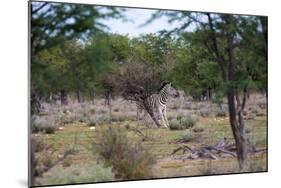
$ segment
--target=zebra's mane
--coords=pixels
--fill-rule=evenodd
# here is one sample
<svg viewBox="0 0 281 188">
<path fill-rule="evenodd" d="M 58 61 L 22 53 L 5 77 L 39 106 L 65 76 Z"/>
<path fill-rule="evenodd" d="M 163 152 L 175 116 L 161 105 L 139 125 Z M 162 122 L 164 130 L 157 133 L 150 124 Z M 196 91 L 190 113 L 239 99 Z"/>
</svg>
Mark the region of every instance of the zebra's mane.
<svg viewBox="0 0 281 188">
<path fill-rule="evenodd" d="M 163 83 L 162 81 L 160 88 L 159 86 L 158 92 L 160 92 L 166 85 L 170 83 L 171 82 L 165 81 Z"/>
</svg>

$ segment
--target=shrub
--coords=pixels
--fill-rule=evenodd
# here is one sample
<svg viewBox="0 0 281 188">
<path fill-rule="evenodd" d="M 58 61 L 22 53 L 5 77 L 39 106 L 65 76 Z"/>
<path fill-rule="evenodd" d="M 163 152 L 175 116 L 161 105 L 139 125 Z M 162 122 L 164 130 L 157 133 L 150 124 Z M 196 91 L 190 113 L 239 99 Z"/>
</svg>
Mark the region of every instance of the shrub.
<svg viewBox="0 0 281 188">
<path fill-rule="evenodd" d="M 113 173 L 111 168 L 109 167 L 105 167 L 100 164 L 94 164 L 96 165 L 82 166 L 71 166 L 66 168 L 62 168 L 58 166 L 54 167 L 54 168 L 51 173 L 46 174 L 44 178 L 42 179 L 40 183 L 44 185 L 57 184 L 71 184 L 76 183 L 97 182 L 110 181 L 114 180 L 114 173 Z"/>
<path fill-rule="evenodd" d="M 176 139 L 176 141 L 183 142 L 189 142 L 195 139 L 195 137 L 193 133 L 190 131 L 188 130 L 186 131 L 182 134 L 179 136 L 180 137 Z"/>
<path fill-rule="evenodd" d="M 265 171 L 267 168 L 266 164 L 267 164 L 265 159 L 260 159 L 256 160 L 252 159 L 253 160 L 249 160 L 247 165 L 244 171 L 249 172 L 256 172 Z"/>
<path fill-rule="evenodd" d="M 125 123 L 125 127 L 127 130 L 131 128 L 130 126 L 131 125 L 127 123 L 126 125 Z"/>
<path fill-rule="evenodd" d="M 210 114 L 211 110 L 207 108 L 203 108 L 202 110 L 201 108 L 199 112 L 202 117 L 208 117 Z"/>
<path fill-rule="evenodd" d="M 114 115 L 111 117 L 111 121 L 114 122 L 119 122 L 126 121 L 126 117 L 124 116 L 120 116 Z"/>
<path fill-rule="evenodd" d="M 114 111 L 115 112 L 119 112 L 121 110 L 118 108 L 114 108 L 113 112 Z"/>
<path fill-rule="evenodd" d="M 218 112 L 217 110 L 216 117 L 226 117 L 227 115 L 227 111 L 222 110 L 219 110 Z"/>
<path fill-rule="evenodd" d="M 91 127 L 96 126 L 100 124 L 106 123 L 109 122 L 109 117 L 105 115 L 101 114 L 92 115 L 88 114 L 89 115 L 85 116 L 85 118 L 84 122 L 88 124 L 87 125 Z"/>
<path fill-rule="evenodd" d="M 264 112 L 258 111 L 259 112 L 255 115 L 258 117 L 261 116 L 265 116 L 266 114 Z"/>
<path fill-rule="evenodd" d="M 201 175 L 205 175 L 216 174 L 217 173 L 213 167 L 212 162 L 211 160 L 207 160 L 209 161 L 205 161 L 203 166 L 199 168 L 200 173 Z"/>
<path fill-rule="evenodd" d="M 203 132 L 204 130 L 205 129 L 201 126 L 197 126 L 193 128 L 192 131 L 196 133 Z"/>
<path fill-rule="evenodd" d="M 252 107 L 251 110 L 252 113 L 256 114 L 260 111 L 258 111 L 258 107 L 254 106 L 256 107 Z"/>
<path fill-rule="evenodd" d="M 98 121 L 97 117 L 91 115 L 87 117 L 87 125 L 91 127 L 96 126 L 98 122 Z"/>
<path fill-rule="evenodd" d="M 177 118 L 171 122 L 170 129 L 173 130 L 179 130 L 188 129 L 194 126 L 196 122 L 194 118 L 189 117 L 177 116 Z"/>
<path fill-rule="evenodd" d="M 57 129 L 55 125 L 55 118 L 52 116 L 33 116 L 31 122 L 31 129 L 32 133 L 36 133 L 41 132 L 48 134 L 52 134 L 56 132 L 54 131 Z"/>
<path fill-rule="evenodd" d="M 267 107 L 266 101 L 265 103 L 260 102 L 259 104 L 258 102 L 258 106 L 262 109 L 266 109 Z"/>
<path fill-rule="evenodd" d="M 142 145 L 140 141 L 133 141 L 129 139 L 126 133 L 126 130 L 119 127 L 120 126 L 115 127 L 112 126 L 108 127 L 101 127 L 97 132 L 96 142 L 94 142 L 94 146 L 97 150 L 99 154 L 104 161 L 107 166 L 112 166 L 116 174 L 117 178 L 131 179 L 134 178 L 147 178 L 151 176 L 151 166 L 154 162 L 153 157 L 147 149 Z"/>
<path fill-rule="evenodd" d="M 34 137 L 31 138 L 31 142 L 32 152 L 36 153 L 34 152 L 40 152 L 44 149 L 45 145 L 45 144 L 42 139 L 37 138 L 39 139 L 37 139 Z"/>
<path fill-rule="evenodd" d="M 89 114 L 95 114 L 96 112 L 95 108 L 91 108 L 89 112 L 91 113 Z"/>
<path fill-rule="evenodd" d="M 49 155 L 43 155 L 40 160 L 40 161 L 44 167 L 45 168 L 51 168 L 53 166 L 54 162 L 53 156 Z"/>
<path fill-rule="evenodd" d="M 245 118 L 245 120 L 254 120 L 256 117 L 256 115 L 251 113 L 252 114 L 248 114 Z"/>
</svg>

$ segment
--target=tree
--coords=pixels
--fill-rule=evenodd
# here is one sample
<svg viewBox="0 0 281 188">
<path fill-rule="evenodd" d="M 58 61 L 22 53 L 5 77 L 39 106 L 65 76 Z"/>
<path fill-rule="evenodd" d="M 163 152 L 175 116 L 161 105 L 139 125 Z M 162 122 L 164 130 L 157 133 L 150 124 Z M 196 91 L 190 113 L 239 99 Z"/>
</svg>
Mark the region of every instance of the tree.
<svg viewBox="0 0 281 188">
<path fill-rule="evenodd" d="M 158 65 L 171 63 L 172 59 L 173 60 L 172 56 L 172 52 L 174 47 L 173 44 L 173 39 L 169 36 L 162 36 L 154 34 L 148 34 L 135 38 L 133 38 L 130 43 L 131 43 L 131 59 L 139 62 L 143 62 L 147 63 L 151 65 L 155 65 L 158 64 Z"/>
<path fill-rule="evenodd" d="M 118 63 L 114 60 L 116 56 L 112 50 L 111 43 L 112 45 L 111 38 L 113 36 L 106 34 L 101 34 L 97 35 L 94 35 L 91 39 L 85 46 L 84 52 L 83 55 L 83 60 L 85 83 L 92 94 L 98 92 L 102 93 L 106 93 L 107 87 L 104 87 L 103 83 L 105 74 L 110 74 L 109 72 L 113 70 L 117 67 Z"/>
<path fill-rule="evenodd" d="M 151 95 L 156 93 L 159 88 L 161 83 L 163 80 L 163 75 L 166 73 L 164 65 L 153 66 L 140 62 L 128 62 L 120 67 L 117 73 L 115 78 L 113 77 L 115 81 L 117 89 L 120 91 L 122 97 L 126 100 L 135 102 L 139 104 L 144 107 L 144 109 L 149 115 L 157 126 L 159 127 L 162 125 L 158 121 L 154 113 L 154 107 L 149 104 L 149 100 L 147 100 Z"/>
<path fill-rule="evenodd" d="M 109 45 L 111 50 L 113 54 L 113 61 L 118 64 L 121 64 L 126 62 L 127 61 L 128 61 L 129 56 L 133 51 L 130 50 L 131 46 L 130 44 L 130 40 L 128 36 L 125 36 L 117 34 L 111 34 L 109 37 Z"/>
<path fill-rule="evenodd" d="M 68 91 L 72 90 L 74 84 L 70 66 L 71 65 L 69 59 L 65 55 L 64 48 L 62 48 L 65 44 L 60 45 L 62 46 L 57 46 L 47 49 L 40 51 L 36 57 L 36 61 L 41 63 L 35 64 L 32 68 L 32 81 L 36 87 L 37 95 L 42 96 L 40 97 L 48 98 L 50 93 L 60 93 L 61 104 L 67 104 L 67 95 Z M 43 68 L 37 70 L 35 65 L 39 65 Z"/>
<path fill-rule="evenodd" d="M 70 90 L 74 90 L 76 94 L 77 100 L 79 103 L 83 101 L 81 94 L 81 90 L 85 89 L 83 75 L 82 75 L 84 70 L 82 68 L 82 58 L 83 48 L 82 44 L 77 41 L 71 40 L 70 42 L 70 40 L 63 43 L 61 49 L 63 57 L 66 59 L 67 63 L 68 75 L 69 73 L 68 81 L 71 86 Z M 67 94 L 67 91 L 63 89 L 60 93 L 61 93 L 61 99 L 63 105 L 63 103 L 67 104 L 66 98 Z"/>
<path fill-rule="evenodd" d="M 226 94 L 228 102 L 230 123 L 237 149 L 237 158 L 241 169 L 245 166 L 247 160 L 248 146 L 248 140 L 245 133 L 244 126 L 243 113 L 246 103 L 248 92 L 251 87 L 250 83 L 257 84 L 251 75 L 247 76 L 250 70 L 246 68 L 248 63 L 253 61 L 253 58 L 248 62 L 245 56 L 252 56 L 252 54 L 258 54 L 248 45 L 243 44 L 246 40 L 253 42 L 254 38 L 260 33 L 259 28 L 262 28 L 264 38 L 267 39 L 265 25 L 258 24 L 253 27 L 244 27 L 242 23 L 250 23 L 253 18 L 258 18 L 260 17 L 246 16 L 237 16 L 225 14 L 196 13 L 182 12 L 175 13 L 171 11 L 157 11 L 152 17 L 147 23 L 148 23 L 161 16 L 165 15 L 169 17 L 170 22 L 176 21 L 180 21 L 181 25 L 169 31 L 162 31 L 162 33 L 169 35 L 178 32 L 184 32 L 189 26 L 193 25 L 193 32 L 196 32 L 200 34 L 200 40 L 197 41 L 207 49 L 214 60 L 219 66 L 223 83 L 226 89 Z M 265 71 L 263 71 L 266 66 L 266 61 L 262 61 L 264 62 L 262 66 L 257 66 L 257 72 L 266 77 Z M 247 49 L 248 54 L 242 53 L 242 49 Z M 253 36 L 249 35 L 249 33 L 255 33 Z"/>
<path fill-rule="evenodd" d="M 122 12 L 125 9 L 110 7 L 93 6 L 74 4 L 59 3 L 39 2 L 30 2 L 31 26 L 30 44 L 31 50 L 31 62 L 32 86 L 34 95 L 33 99 L 37 98 L 42 98 L 43 92 L 46 85 L 43 83 L 45 78 L 47 77 L 53 81 L 45 83 L 55 83 L 57 79 L 62 78 L 59 82 L 63 83 L 63 79 L 68 78 L 63 75 L 68 73 L 62 72 L 55 73 L 49 70 L 48 66 L 40 56 L 50 49 L 60 48 L 58 46 L 69 40 L 80 40 L 84 41 L 93 35 L 100 33 L 107 29 L 107 26 L 103 24 L 103 19 L 110 18 L 123 18 Z M 54 55 L 50 55 L 58 57 L 61 55 L 54 51 Z M 65 93 L 63 88 L 61 93 Z M 31 101 L 35 104 L 38 102 Z"/>
<path fill-rule="evenodd" d="M 199 43 L 198 44 L 198 40 L 201 40 L 201 32 L 184 32 L 178 36 L 175 46 L 173 49 L 174 67 L 173 71 L 170 73 L 170 77 L 177 86 L 183 89 L 191 95 L 194 99 L 199 100 L 203 100 L 204 98 L 207 100 L 212 100 L 212 95 L 213 91 L 217 91 L 221 85 L 221 80 L 219 72 L 219 68 L 217 64 L 206 48 Z"/>
<path fill-rule="evenodd" d="M 107 26 L 103 24 L 102 20 L 108 18 L 123 18 L 122 11 L 125 9 L 111 7 L 97 6 L 84 5 L 80 4 L 60 3 L 38 2 L 33 2 L 30 4 L 31 20 L 31 50 L 32 54 L 36 54 L 38 52 L 43 49 L 49 48 L 58 44 L 62 42 L 62 40 L 67 40 L 75 38 L 87 39 L 94 34 L 99 32 L 103 32 L 107 27 Z"/>
</svg>

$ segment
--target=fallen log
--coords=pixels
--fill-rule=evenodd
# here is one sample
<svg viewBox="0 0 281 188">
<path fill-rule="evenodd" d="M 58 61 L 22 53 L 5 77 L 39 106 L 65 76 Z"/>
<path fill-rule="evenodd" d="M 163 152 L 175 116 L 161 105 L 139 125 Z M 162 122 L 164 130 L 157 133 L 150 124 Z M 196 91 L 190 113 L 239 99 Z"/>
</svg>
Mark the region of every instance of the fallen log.
<svg viewBox="0 0 281 188">
<path fill-rule="evenodd" d="M 200 158 L 211 159 L 216 160 L 220 158 L 222 153 L 223 154 L 227 154 L 231 157 L 237 157 L 236 152 L 235 154 L 236 149 L 236 145 L 233 143 L 228 143 L 225 137 L 216 144 L 214 145 L 207 145 L 203 144 L 197 148 L 192 148 L 186 145 L 185 144 L 173 150 L 174 151 L 170 154 L 173 155 L 182 150 L 183 154 L 188 153 L 190 154 L 181 158 L 181 159 L 185 160 L 189 159 L 190 160 L 194 160 Z M 256 148 L 252 146 L 249 152 L 251 153 L 266 152 L 268 148 Z"/>
</svg>

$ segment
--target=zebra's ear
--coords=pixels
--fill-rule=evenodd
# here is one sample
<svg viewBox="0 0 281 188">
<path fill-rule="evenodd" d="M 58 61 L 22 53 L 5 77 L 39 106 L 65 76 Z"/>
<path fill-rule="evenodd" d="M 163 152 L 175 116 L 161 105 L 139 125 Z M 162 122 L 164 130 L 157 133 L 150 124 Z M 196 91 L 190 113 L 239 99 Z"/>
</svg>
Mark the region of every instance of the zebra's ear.
<svg viewBox="0 0 281 188">
<path fill-rule="evenodd" d="M 161 85 L 164 86 L 168 84 L 172 84 L 170 82 L 165 80 L 166 81 L 163 81 Z"/>
<path fill-rule="evenodd" d="M 164 87 L 171 82 L 166 81 L 163 81 L 162 83 L 161 81 L 161 84 L 158 90 L 158 92 Z"/>
</svg>

